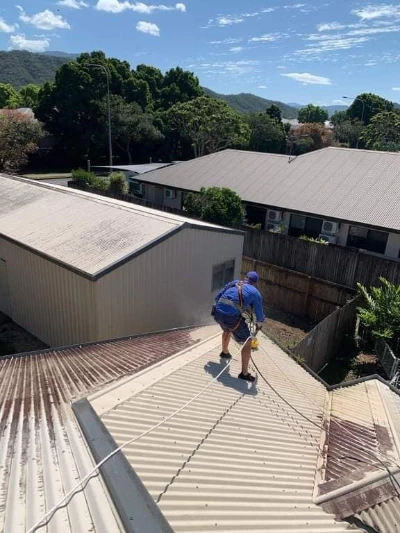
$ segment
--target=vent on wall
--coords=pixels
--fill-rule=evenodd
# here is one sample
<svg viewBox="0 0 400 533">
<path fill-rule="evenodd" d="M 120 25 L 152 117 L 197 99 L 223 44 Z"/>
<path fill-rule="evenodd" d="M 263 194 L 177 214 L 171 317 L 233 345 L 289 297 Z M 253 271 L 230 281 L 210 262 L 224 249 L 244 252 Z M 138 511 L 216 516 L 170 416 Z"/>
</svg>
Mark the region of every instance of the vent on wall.
<svg viewBox="0 0 400 533">
<path fill-rule="evenodd" d="M 172 189 L 166 189 L 165 188 L 164 193 L 165 198 L 171 199 L 175 199 L 176 197 L 176 191 Z"/>
</svg>

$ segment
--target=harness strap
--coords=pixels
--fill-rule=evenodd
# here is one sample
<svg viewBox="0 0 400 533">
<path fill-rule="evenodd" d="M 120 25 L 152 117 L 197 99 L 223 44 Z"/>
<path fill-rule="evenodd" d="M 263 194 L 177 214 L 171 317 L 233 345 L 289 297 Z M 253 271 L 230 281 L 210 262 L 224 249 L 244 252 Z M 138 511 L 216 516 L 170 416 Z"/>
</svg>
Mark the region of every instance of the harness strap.
<svg viewBox="0 0 400 533">
<path fill-rule="evenodd" d="M 243 313 L 243 299 L 242 288 L 243 282 L 241 281 L 240 280 L 236 286 L 238 290 L 239 302 L 239 304 L 238 304 L 227 298 L 222 297 L 217 301 L 220 303 L 234 307 L 238 310 L 240 314 L 238 322 L 234 328 L 230 330 L 231 334 L 237 330 L 241 323 L 243 319 L 244 319 L 242 315 Z"/>
</svg>

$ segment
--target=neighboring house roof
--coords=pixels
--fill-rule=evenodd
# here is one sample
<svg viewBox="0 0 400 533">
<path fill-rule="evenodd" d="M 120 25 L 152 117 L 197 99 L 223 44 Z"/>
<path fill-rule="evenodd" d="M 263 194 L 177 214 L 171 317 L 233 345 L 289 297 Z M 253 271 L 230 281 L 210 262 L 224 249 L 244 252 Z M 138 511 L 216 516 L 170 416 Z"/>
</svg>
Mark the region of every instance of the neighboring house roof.
<svg viewBox="0 0 400 533">
<path fill-rule="evenodd" d="M 0 531 L 7 533 L 25 533 L 51 509 L 93 466 L 93 461 L 70 406 L 72 399 L 91 393 L 105 385 L 138 372 L 196 343 L 207 334 L 208 328 L 197 329 L 191 328 L 98 343 L 0 358 Z M 79 491 L 62 509 L 57 512 L 43 531 L 68 533 L 101 532 L 117 532 L 121 530 L 107 492 L 99 478 L 95 475 L 83 491 Z"/>
<path fill-rule="evenodd" d="M 81 274 L 91 278 L 97 277 L 144 251 L 186 227 L 223 231 L 233 231 L 199 221 L 193 220 L 105 197 L 55 185 L 2 175 L 0 173 L 0 236 L 26 247 Z"/>
<path fill-rule="evenodd" d="M 398 529 L 399 499 L 375 454 L 381 452 L 394 464 L 400 461 L 396 424 L 400 415 L 400 397 L 377 379 L 331 391 L 261 334 L 260 349 L 254 357 L 268 384 L 260 376 L 253 386 L 236 379 L 240 368 L 239 360 L 234 360 L 230 369 L 188 407 L 159 427 L 125 449 L 124 453 L 176 532 L 221 531 L 283 531 L 293 533 L 303 530 L 321 533 L 348 531 L 350 526 L 345 520 L 356 523 L 352 531 L 365 531 L 366 522 L 381 533 L 393 533 Z M 133 378 L 110 390 L 106 388 L 89 401 L 118 445 L 156 425 L 197 394 L 221 372 L 227 362 L 219 360 L 220 340 L 219 336 L 192 348 L 179 361 L 168 362 L 142 378 Z M 347 507 L 338 493 L 337 487 L 344 488 L 349 497 Z M 375 493 L 376 476 L 380 475 L 379 490 Z"/>
<path fill-rule="evenodd" d="M 103 168 L 119 170 L 130 172 L 137 174 L 141 174 L 156 170 L 165 167 L 169 166 L 174 163 L 147 163 L 149 164 L 126 165 L 113 165 L 112 167 L 108 166 L 97 166 L 92 168 Z"/>
<path fill-rule="evenodd" d="M 297 120 L 299 119 L 288 119 L 282 118 L 282 122 L 285 124 L 290 124 L 290 125 L 292 129 L 297 129 L 304 125 Z M 324 122 L 324 126 L 329 129 L 333 129 L 333 125 L 331 121 L 328 120 Z"/>
<path fill-rule="evenodd" d="M 290 158 L 284 155 L 230 150 L 226 150 L 152 172 L 140 177 L 141 181 L 189 191 L 199 191 L 201 187 L 217 186 L 230 188 L 237 192 L 243 201 L 273 207 L 284 210 L 314 214 L 324 218 L 346 221 L 400 231 L 400 153 L 393 153 L 331 147 Z"/>
</svg>

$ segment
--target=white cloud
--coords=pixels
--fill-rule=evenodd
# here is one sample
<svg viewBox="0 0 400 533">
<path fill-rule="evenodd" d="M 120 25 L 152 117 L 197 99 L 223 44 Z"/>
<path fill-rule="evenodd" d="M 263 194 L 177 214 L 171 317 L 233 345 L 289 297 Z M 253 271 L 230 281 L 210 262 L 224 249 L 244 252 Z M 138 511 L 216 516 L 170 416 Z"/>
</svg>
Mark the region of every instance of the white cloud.
<svg viewBox="0 0 400 533">
<path fill-rule="evenodd" d="M 332 103 L 334 105 L 343 105 L 347 107 L 350 105 L 345 101 L 341 99 L 335 99 L 337 100 L 333 100 Z"/>
<path fill-rule="evenodd" d="M 249 42 L 273 42 L 278 40 L 281 38 L 286 36 L 286 34 L 274 33 L 270 34 L 265 34 L 258 37 L 253 37 L 249 39 Z"/>
<path fill-rule="evenodd" d="M 319 32 L 326 31 L 330 31 L 344 29 L 346 26 L 337 22 L 334 22 L 330 23 L 323 23 L 318 25 L 317 28 Z"/>
<path fill-rule="evenodd" d="M 89 7 L 89 4 L 88 4 L 82 0 L 60 0 L 58 3 L 59 6 L 80 10 L 78 9 Z"/>
<path fill-rule="evenodd" d="M 228 50 L 233 53 L 238 53 L 244 50 L 245 50 L 245 48 L 241 46 L 235 46 L 237 47 L 232 47 Z"/>
<path fill-rule="evenodd" d="M 210 19 L 207 26 L 204 28 L 208 28 L 214 26 L 225 27 L 241 23 L 245 21 L 246 19 L 256 17 L 268 13 L 275 11 L 276 8 L 270 7 L 272 8 L 265 8 L 259 11 L 253 12 L 248 12 L 239 14 L 225 15 L 220 15 L 214 19 Z"/>
<path fill-rule="evenodd" d="M 228 38 L 223 40 L 213 41 L 209 42 L 209 44 L 217 45 L 222 44 L 229 44 L 227 45 L 237 44 L 244 41 L 243 40 L 242 38 Z"/>
<path fill-rule="evenodd" d="M 268 89 L 268 86 L 264 85 L 260 85 L 256 88 L 261 89 Z"/>
<path fill-rule="evenodd" d="M 0 32 L 5 33 L 13 33 L 18 28 L 18 24 L 13 25 L 11 24 L 7 24 L 5 20 L 4 19 L 0 17 Z"/>
<path fill-rule="evenodd" d="M 26 50 L 32 52 L 43 52 L 49 47 L 50 43 L 48 39 L 44 37 L 40 39 L 27 39 L 24 34 L 17 34 L 10 37 L 9 46 L 9 50 L 15 49 L 18 50 Z"/>
<path fill-rule="evenodd" d="M 373 27 L 367 28 L 363 28 L 355 30 L 350 31 L 347 35 L 351 36 L 354 35 L 370 35 L 384 33 L 391 33 L 400 31 L 400 26 L 397 26 L 393 25 L 395 26 Z"/>
<path fill-rule="evenodd" d="M 400 87 L 394 87 L 393 86 L 392 91 L 400 92 Z"/>
<path fill-rule="evenodd" d="M 361 8 L 352 10 L 352 13 L 359 17 L 362 20 L 370 20 L 387 17 L 392 18 L 396 18 L 400 17 L 400 5 L 386 4 L 371 4 Z"/>
<path fill-rule="evenodd" d="M 160 36 L 160 29 L 156 24 L 148 22 L 143 21 L 139 21 L 136 26 L 137 31 L 155 36 Z"/>
<path fill-rule="evenodd" d="M 139 13 L 144 14 L 151 14 L 156 11 L 175 11 L 186 12 L 186 6 L 182 3 L 178 3 L 174 5 L 166 5 L 162 4 L 158 5 L 144 4 L 146 3 L 138 2 L 132 3 L 126 0 L 125 1 L 115 0 L 99 0 L 95 6 L 97 10 L 104 11 L 112 13 L 120 13 L 124 11 L 129 10 Z"/>
<path fill-rule="evenodd" d="M 57 15 L 51 11 L 46 9 L 45 11 L 36 14 L 31 16 L 27 15 L 21 6 L 17 6 L 20 12 L 20 16 L 19 17 L 22 22 L 32 25 L 37 28 L 42 30 L 65 29 L 71 29 L 70 25 L 61 15 Z"/>
<path fill-rule="evenodd" d="M 255 72 L 258 72 L 259 68 L 260 62 L 255 60 L 239 60 L 237 61 L 219 61 L 211 62 L 201 61 L 188 67 L 189 68 L 193 68 L 202 72 L 207 75 L 224 75 L 228 77 L 235 78 Z"/>
<path fill-rule="evenodd" d="M 313 75 L 309 73 L 289 73 L 287 74 L 281 74 L 281 75 L 295 80 L 305 84 L 332 85 L 331 79 L 325 77 Z"/>
</svg>

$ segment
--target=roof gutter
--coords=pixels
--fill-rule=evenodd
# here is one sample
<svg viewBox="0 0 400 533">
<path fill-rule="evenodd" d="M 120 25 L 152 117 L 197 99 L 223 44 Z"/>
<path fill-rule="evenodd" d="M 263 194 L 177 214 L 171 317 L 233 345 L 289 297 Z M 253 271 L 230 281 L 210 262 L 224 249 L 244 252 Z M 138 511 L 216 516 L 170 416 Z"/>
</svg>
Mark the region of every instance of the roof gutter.
<svg viewBox="0 0 400 533">
<path fill-rule="evenodd" d="M 330 501 L 374 484 L 385 480 L 389 478 L 389 471 L 392 476 L 398 476 L 400 473 L 400 467 L 387 467 L 387 471 L 386 469 L 365 477 L 364 479 L 356 481 L 350 484 L 331 491 L 325 494 L 323 494 L 314 498 L 314 503 L 321 505 Z"/>
</svg>

